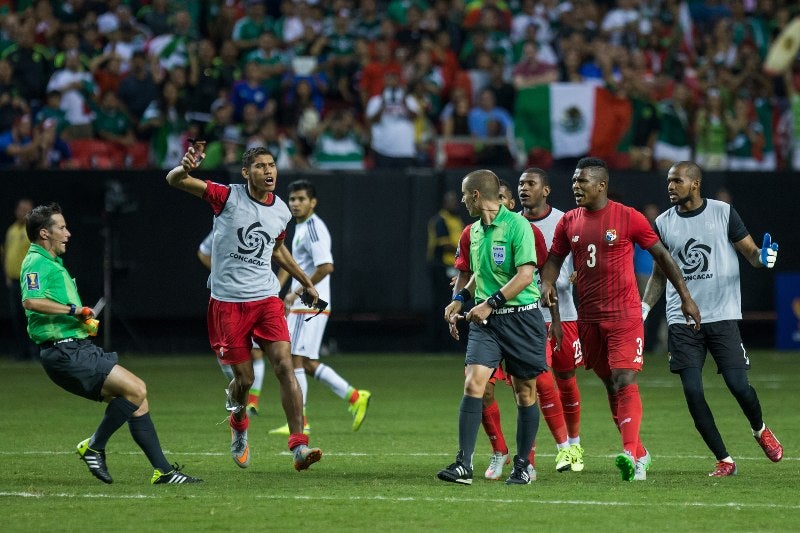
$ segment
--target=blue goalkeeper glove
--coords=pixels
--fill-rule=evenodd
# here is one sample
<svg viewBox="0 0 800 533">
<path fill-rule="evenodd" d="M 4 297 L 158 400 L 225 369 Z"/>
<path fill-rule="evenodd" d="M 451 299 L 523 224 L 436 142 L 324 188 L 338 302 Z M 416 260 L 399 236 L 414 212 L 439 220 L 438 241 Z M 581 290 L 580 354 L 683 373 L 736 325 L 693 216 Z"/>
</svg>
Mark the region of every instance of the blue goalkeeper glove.
<svg viewBox="0 0 800 533">
<path fill-rule="evenodd" d="M 760 262 L 767 268 L 773 268 L 777 259 L 778 245 L 777 243 L 771 242 L 771 236 L 769 233 L 765 233 L 763 239 L 762 247 L 760 251 Z"/>
</svg>

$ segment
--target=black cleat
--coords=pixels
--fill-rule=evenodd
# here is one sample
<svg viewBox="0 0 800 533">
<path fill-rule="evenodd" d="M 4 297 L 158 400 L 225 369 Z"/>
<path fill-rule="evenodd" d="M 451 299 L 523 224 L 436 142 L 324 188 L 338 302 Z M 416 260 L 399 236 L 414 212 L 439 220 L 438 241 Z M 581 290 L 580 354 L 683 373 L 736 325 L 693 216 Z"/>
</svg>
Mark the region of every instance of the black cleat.
<svg viewBox="0 0 800 533">
<path fill-rule="evenodd" d="M 449 482 L 469 485 L 472 484 L 473 478 L 473 473 L 472 469 L 466 466 L 463 461 L 463 452 L 459 451 L 456 457 L 456 462 L 451 464 L 447 467 L 439 471 L 437 475 L 438 479 Z"/>
<path fill-rule="evenodd" d="M 522 485 L 526 485 L 531 483 L 531 476 L 528 469 L 529 463 L 526 459 L 515 455 L 513 461 L 513 470 L 505 483 L 509 485 L 517 484 Z"/>
<path fill-rule="evenodd" d="M 196 483 L 200 483 L 204 480 L 181 473 L 182 466 L 174 464 L 172 470 L 166 473 L 162 473 L 159 469 L 155 469 L 154 473 L 151 479 L 151 484 L 173 484 Z"/>
<path fill-rule="evenodd" d="M 89 447 L 91 437 L 77 444 L 77 453 L 87 466 L 92 474 L 98 479 L 105 483 L 110 484 L 114 482 L 108 471 L 105 460 L 105 450 L 94 450 Z"/>
</svg>

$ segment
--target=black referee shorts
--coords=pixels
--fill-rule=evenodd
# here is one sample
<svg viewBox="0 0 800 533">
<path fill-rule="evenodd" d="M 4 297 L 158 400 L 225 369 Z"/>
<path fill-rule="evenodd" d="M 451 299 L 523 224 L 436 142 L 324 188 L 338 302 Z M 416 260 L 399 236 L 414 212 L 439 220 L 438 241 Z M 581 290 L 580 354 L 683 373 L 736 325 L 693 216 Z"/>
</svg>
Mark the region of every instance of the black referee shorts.
<svg viewBox="0 0 800 533">
<path fill-rule="evenodd" d="M 534 378 L 547 370 L 545 346 L 546 340 L 546 331 L 541 312 L 537 308 L 515 313 L 490 315 L 485 326 L 470 322 L 465 364 L 478 364 L 496 369 L 501 360 L 505 361 L 506 374 L 526 380 Z"/>
<path fill-rule="evenodd" d="M 669 364 L 671 372 L 678 373 L 685 368 L 703 368 L 707 352 L 710 352 L 717 366 L 717 373 L 730 369 L 750 369 L 750 362 L 743 345 L 737 321 L 733 320 L 728 320 L 701 324 L 700 331 L 695 331 L 692 325 L 680 324 L 673 324 L 668 326 L 668 338 Z"/>
<path fill-rule="evenodd" d="M 78 339 L 64 342 L 52 343 L 45 343 L 41 345 L 40 357 L 44 370 L 53 382 L 70 393 L 95 401 L 102 401 L 101 389 L 112 368 L 118 363 L 118 356 L 116 352 L 105 352 L 88 339 Z"/>
</svg>

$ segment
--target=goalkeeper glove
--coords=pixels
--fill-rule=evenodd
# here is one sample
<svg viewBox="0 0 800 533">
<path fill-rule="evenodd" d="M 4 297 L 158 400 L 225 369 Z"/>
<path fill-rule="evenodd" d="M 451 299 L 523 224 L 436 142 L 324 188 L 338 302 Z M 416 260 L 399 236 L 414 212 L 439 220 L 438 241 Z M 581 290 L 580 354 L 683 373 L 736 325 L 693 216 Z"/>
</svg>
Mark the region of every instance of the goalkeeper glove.
<svg viewBox="0 0 800 533">
<path fill-rule="evenodd" d="M 777 243 L 771 242 L 771 236 L 769 233 L 765 233 L 763 239 L 762 247 L 760 251 L 760 262 L 767 268 L 773 268 L 777 259 L 778 245 Z"/>
</svg>

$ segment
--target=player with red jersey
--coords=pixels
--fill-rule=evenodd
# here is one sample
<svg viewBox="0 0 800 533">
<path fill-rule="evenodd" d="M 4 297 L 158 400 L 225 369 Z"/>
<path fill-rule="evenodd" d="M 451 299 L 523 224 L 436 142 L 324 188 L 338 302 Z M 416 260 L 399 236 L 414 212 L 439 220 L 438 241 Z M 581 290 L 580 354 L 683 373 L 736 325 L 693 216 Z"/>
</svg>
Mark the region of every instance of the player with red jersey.
<svg viewBox="0 0 800 533">
<path fill-rule="evenodd" d="M 557 224 L 548 260 L 542 269 L 542 297 L 546 306 L 558 301 L 555 283 L 565 257 L 571 252 L 577 276 L 576 283 L 578 294 L 578 332 L 584 354 L 585 368 L 593 370 L 605 384 L 613 419 L 621 434 L 623 451 L 614 458 L 623 480 L 644 480 L 650 464 L 650 457 L 640 440 L 639 431 L 642 418 L 642 405 L 637 382 L 637 374 L 643 366 L 643 325 L 640 300 L 633 268 L 633 248 L 635 243 L 649 252 L 680 295 L 682 313 L 699 328 L 701 319 L 699 309 L 690 294 L 676 264 L 643 215 L 632 208 L 608 199 L 609 176 L 606 162 L 596 158 L 583 158 L 578 163 L 572 179 L 572 189 L 578 207 L 566 213 Z"/>
</svg>

